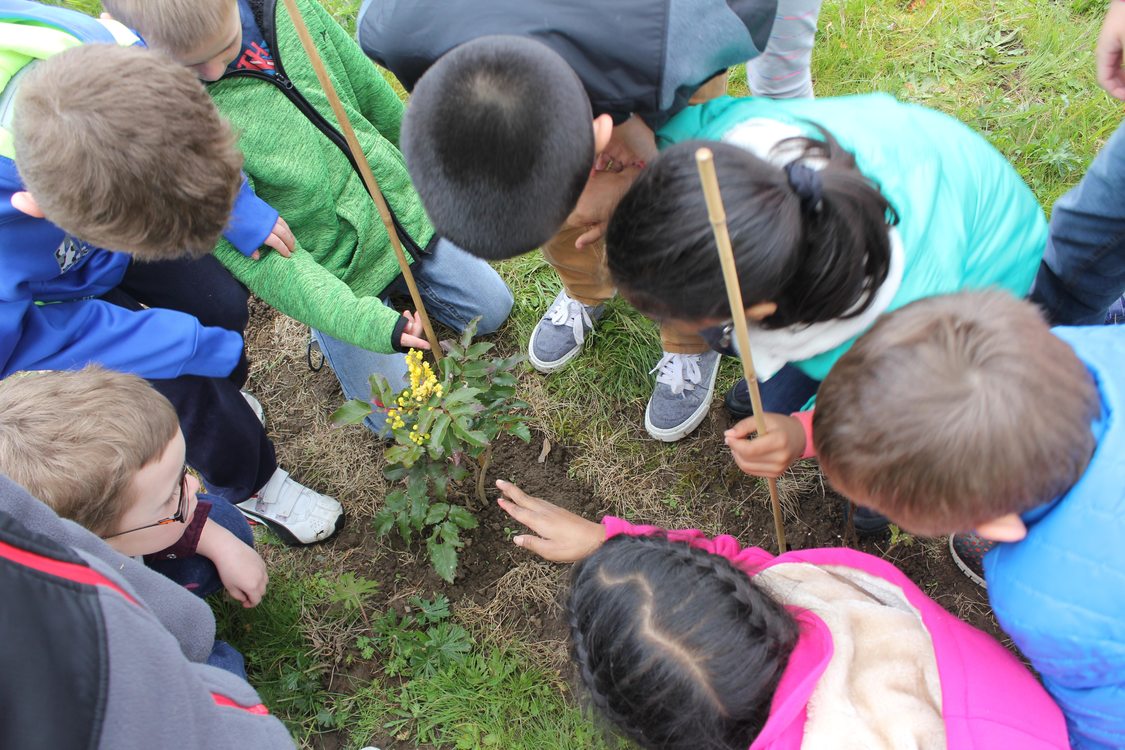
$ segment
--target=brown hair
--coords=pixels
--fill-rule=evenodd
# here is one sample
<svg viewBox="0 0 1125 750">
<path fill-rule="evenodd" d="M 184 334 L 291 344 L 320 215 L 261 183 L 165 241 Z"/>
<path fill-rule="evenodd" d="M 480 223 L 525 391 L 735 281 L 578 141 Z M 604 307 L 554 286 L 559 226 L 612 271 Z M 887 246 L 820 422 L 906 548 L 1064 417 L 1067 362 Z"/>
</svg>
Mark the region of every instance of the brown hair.
<svg viewBox="0 0 1125 750">
<path fill-rule="evenodd" d="M 73 48 L 39 63 L 24 79 L 17 95 L 13 128 L 17 169 L 48 220 L 74 236 L 105 248 L 130 252 L 142 260 L 161 260 L 188 256 L 199 257 L 211 251 L 226 224 L 241 181 L 242 158 L 231 130 L 191 71 L 162 56 L 140 48 L 93 44 Z"/>
<path fill-rule="evenodd" d="M 1080 478 L 1095 448 L 1090 426 L 1101 404 L 1090 372 L 1065 342 L 1053 335 L 1037 308 L 1002 291 L 962 293 L 920 300 L 881 318 L 835 365 L 819 389 L 813 437 L 824 473 L 833 483 L 912 532 L 934 535 L 963 531 L 1008 514 L 1022 512 L 1064 493 Z"/>
<path fill-rule="evenodd" d="M 177 57 L 185 56 L 197 50 L 202 43 L 215 38 L 224 31 L 231 14 L 237 6 L 235 0 L 103 0 L 103 7 L 113 18 L 141 34 L 149 45 Z"/>
<path fill-rule="evenodd" d="M 79 371 L 21 373 L 0 381 L 0 470 L 63 516 L 100 535 L 114 532 L 120 519 L 135 501 L 128 487 L 139 470 L 160 458 L 180 427 L 173 406 L 142 378 L 91 366 Z"/>
</svg>

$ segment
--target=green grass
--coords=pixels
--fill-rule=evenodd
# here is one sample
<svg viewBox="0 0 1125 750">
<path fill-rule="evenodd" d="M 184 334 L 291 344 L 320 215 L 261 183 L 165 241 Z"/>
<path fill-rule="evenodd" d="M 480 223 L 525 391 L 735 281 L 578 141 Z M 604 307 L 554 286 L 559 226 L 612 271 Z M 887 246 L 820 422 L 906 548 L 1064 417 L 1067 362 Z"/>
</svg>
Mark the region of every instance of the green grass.
<svg viewBox="0 0 1125 750">
<path fill-rule="evenodd" d="M 446 647 L 447 658 L 395 661 L 401 644 L 425 642 L 431 627 L 457 623 L 457 612 L 437 623 L 388 621 L 386 613 L 372 609 L 370 588 L 363 579 L 342 573 L 339 560 L 312 550 L 280 553 L 269 548 L 270 592 L 257 609 L 245 611 L 228 604 L 218 606 L 220 634 L 246 653 L 252 682 L 301 743 L 309 744 L 318 732 L 340 728 L 349 748 L 384 740 L 456 748 L 602 748 L 600 734 L 560 685 L 559 676 L 530 656 L 530 644 L 468 632 L 468 652 Z M 1103 0 L 828 0 L 822 9 L 812 67 L 818 96 L 880 91 L 948 112 L 982 133 L 1014 163 L 1046 208 L 1080 178 L 1093 154 L 1121 120 L 1121 108 L 1094 83 L 1092 49 L 1104 10 Z M 540 427 L 573 447 L 571 470 L 589 481 L 627 517 L 640 515 L 639 487 L 649 480 L 660 483 L 647 513 L 664 511 L 686 521 L 703 512 L 688 502 L 709 479 L 694 468 L 700 452 L 717 448 L 700 440 L 667 447 L 643 438 L 640 422 L 659 348 L 656 327 L 619 300 L 613 300 L 582 357 L 557 374 L 529 379 Z M 500 345 L 510 351 L 521 347 L 559 287 L 558 279 L 537 253 L 499 265 L 517 300 Z M 320 0 L 351 31 L 360 0 Z M 338 671 L 374 663 L 378 669 L 363 679 L 345 679 Z M 101 8 L 96 0 L 52 0 L 57 4 L 93 13 Z M 739 67 L 731 72 L 731 94 L 747 95 L 745 72 Z M 720 386 L 737 378 L 737 364 L 725 363 Z"/>
</svg>

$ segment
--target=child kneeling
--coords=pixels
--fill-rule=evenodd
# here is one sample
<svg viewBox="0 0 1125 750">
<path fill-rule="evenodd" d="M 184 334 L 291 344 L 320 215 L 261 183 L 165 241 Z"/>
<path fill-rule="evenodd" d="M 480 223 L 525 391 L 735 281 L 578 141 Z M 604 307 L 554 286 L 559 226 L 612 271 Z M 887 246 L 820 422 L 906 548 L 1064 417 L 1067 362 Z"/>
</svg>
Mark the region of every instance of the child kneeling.
<svg viewBox="0 0 1125 750">
<path fill-rule="evenodd" d="M 89 529 L 122 554 L 144 558 L 145 563 L 203 598 L 222 588 L 247 608 L 258 605 L 269 581 L 264 563 L 253 547 L 253 536 L 246 520 L 234 506 L 222 499 L 198 494 L 201 486 L 184 464 L 185 442 L 172 405 L 141 378 L 91 366 L 79 371 L 26 373 L 0 381 L 0 473 L 6 474 L 59 514 Z M 220 643 L 221 665 L 243 676 L 238 653 Z"/>
<path fill-rule="evenodd" d="M 567 608 L 574 661 L 596 707 L 621 731 L 644 748 L 782 748 L 819 747 L 872 749 L 994 747 L 1069 748 L 1062 713 L 1023 665 L 992 638 L 950 615 L 888 562 L 848 548 L 801 550 L 774 557 L 760 548 L 744 548 L 730 535 L 709 539 L 697 530 L 665 531 L 607 516 L 599 525 L 526 494 L 510 483 L 500 482 L 502 508 L 538 535 L 516 536 L 516 544 L 555 561 L 577 561 Z"/>
</svg>

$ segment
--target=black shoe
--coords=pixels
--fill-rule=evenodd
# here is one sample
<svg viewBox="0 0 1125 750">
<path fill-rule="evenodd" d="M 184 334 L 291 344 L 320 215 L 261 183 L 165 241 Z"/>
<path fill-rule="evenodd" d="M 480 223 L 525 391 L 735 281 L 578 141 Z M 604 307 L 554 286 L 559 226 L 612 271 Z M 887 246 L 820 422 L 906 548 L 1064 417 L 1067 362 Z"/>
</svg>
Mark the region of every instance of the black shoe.
<svg viewBox="0 0 1125 750">
<path fill-rule="evenodd" d="M 855 514 L 852 520 L 857 536 L 865 537 L 878 535 L 884 533 L 888 530 L 890 522 L 888 518 L 866 507 L 855 505 L 844 499 L 845 510 L 844 519 L 846 524 L 849 516 Z"/>
<path fill-rule="evenodd" d="M 753 408 L 746 379 L 740 379 L 735 385 L 728 390 L 724 397 L 724 404 L 732 419 L 738 421 L 753 416 Z"/>
</svg>

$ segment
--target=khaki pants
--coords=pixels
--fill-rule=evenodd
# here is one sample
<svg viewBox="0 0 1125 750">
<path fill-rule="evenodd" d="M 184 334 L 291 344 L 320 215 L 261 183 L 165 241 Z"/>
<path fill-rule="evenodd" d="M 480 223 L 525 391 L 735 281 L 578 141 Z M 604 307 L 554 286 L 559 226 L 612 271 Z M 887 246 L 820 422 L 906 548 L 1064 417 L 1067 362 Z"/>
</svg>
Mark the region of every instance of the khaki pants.
<svg viewBox="0 0 1125 750">
<path fill-rule="evenodd" d="M 616 292 L 606 264 L 605 243 L 601 240 L 580 250 L 575 247 L 575 242 L 585 229 L 566 227 L 541 247 L 544 258 L 556 270 L 568 295 L 585 305 L 598 305 L 612 298 Z M 661 326 L 662 349 L 669 353 L 694 354 L 706 352 L 709 348 L 705 341 L 692 331 L 686 330 L 665 321 Z M 692 96 L 691 103 L 696 104 L 725 95 L 727 88 L 727 73 L 723 72 L 708 81 Z"/>
</svg>

